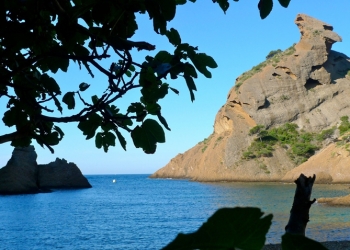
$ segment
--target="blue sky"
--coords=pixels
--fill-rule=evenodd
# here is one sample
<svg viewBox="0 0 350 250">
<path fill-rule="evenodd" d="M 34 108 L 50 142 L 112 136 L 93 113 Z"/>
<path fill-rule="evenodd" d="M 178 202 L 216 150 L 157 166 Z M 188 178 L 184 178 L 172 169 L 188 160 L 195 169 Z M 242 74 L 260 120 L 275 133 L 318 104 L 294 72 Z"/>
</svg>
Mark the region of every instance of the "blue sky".
<svg viewBox="0 0 350 250">
<path fill-rule="evenodd" d="M 77 123 L 69 124 L 58 124 L 66 134 L 63 141 L 55 147 L 55 154 L 51 154 L 48 149 L 44 149 L 34 143 L 40 164 L 52 161 L 57 157 L 76 163 L 84 174 L 119 174 L 152 173 L 165 165 L 179 153 L 184 152 L 208 136 L 212 133 L 215 116 L 220 107 L 225 103 L 228 92 L 239 75 L 265 60 L 266 55 L 272 50 L 280 49 L 284 50 L 300 40 L 300 33 L 293 21 L 298 13 L 303 13 L 311 16 L 333 25 L 335 31 L 343 38 L 343 42 L 334 44 L 333 49 L 350 56 L 350 34 L 348 26 L 350 19 L 349 13 L 350 7 L 350 1 L 338 0 L 328 1 L 304 0 L 292 0 L 287 10 L 280 6 L 277 0 L 274 0 L 274 7 L 271 13 L 265 20 L 261 20 L 257 7 L 258 1 L 248 1 L 230 2 L 230 7 L 225 15 L 216 3 L 209 0 L 200 0 L 195 3 L 190 2 L 178 7 L 175 19 L 169 24 L 169 28 L 176 28 L 180 33 L 182 41 L 198 47 L 200 52 L 206 53 L 215 59 L 219 67 L 211 71 L 213 76 L 210 80 L 200 76 L 196 81 L 197 88 L 196 99 L 192 104 L 185 82 L 181 79 L 173 80 L 169 79 L 167 83 L 180 91 L 180 95 L 169 92 L 168 96 L 160 102 L 162 106 L 162 113 L 171 128 L 170 132 L 166 130 L 166 143 L 158 144 L 157 151 L 154 155 L 145 155 L 141 149 L 135 148 L 128 133 L 123 133 L 127 140 L 127 151 L 123 150 L 117 143 L 116 147 L 111 147 L 108 153 L 95 148 L 94 140 L 86 140 L 81 131 L 77 127 Z M 90 101 L 90 96 L 96 94 L 100 95 L 105 89 L 107 80 L 95 70 L 96 76 L 92 80 L 85 70 L 79 71 L 77 66 L 72 63 L 69 68 L 70 74 L 59 72 L 55 77 L 61 86 L 63 93 L 77 90 L 80 82 L 86 82 L 92 85 L 89 90 L 83 93 L 86 99 Z M 163 50 L 174 51 L 166 38 L 154 33 L 151 20 L 145 15 L 138 18 L 139 29 L 132 40 L 137 41 L 146 41 L 157 46 L 156 51 Z M 9 143 L 0 145 L 0 166 L 4 166 L 11 156 L 12 148 Z M 138 101 L 140 96 L 138 89 L 116 103 L 119 108 L 126 108 L 130 102 Z M 134 60 L 141 63 L 144 59 L 145 55 L 154 53 L 137 52 L 135 49 L 132 53 Z M 1 124 L 0 128 L 3 134 L 14 131 Z M 0 100 L 1 112 L 5 111 L 5 100 Z M 67 116 L 75 113 L 64 109 L 63 115 Z M 106 65 L 119 59 L 114 56 Z"/>
</svg>

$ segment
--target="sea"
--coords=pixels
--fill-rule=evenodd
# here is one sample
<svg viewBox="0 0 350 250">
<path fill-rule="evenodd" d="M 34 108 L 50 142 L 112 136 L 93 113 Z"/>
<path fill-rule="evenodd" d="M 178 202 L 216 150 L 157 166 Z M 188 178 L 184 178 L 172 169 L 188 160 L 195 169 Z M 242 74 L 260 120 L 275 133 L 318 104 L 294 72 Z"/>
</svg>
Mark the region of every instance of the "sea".
<svg viewBox="0 0 350 250">
<path fill-rule="evenodd" d="M 87 178 L 94 188 L 71 190 L 55 190 L 51 193 L 8 196 L 0 196 L 0 249 L 42 250 L 55 249 L 160 249 L 173 240 L 179 232 L 190 233 L 196 230 L 218 209 L 224 207 L 259 207 L 266 214 L 273 214 L 273 223 L 267 235 L 266 244 L 273 243 L 279 243 L 284 232 L 284 228 L 288 221 L 295 190 L 295 184 L 271 183 L 231 183 L 227 182 L 213 183 L 202 183 L 185 180 L 165 179 L 150 179 L 148 175 L 88 175 Z M 312 205 L 310 212 L 310 221 L 307 227 L 306 236 L 319 241 L 350 240 L 350 207 L 333 207 L 317 203 Z M 349 194 L 350 190 L 348 185 L 314 185 L 312 197 L 326 197 L 341 196 Z"/>
</svg>

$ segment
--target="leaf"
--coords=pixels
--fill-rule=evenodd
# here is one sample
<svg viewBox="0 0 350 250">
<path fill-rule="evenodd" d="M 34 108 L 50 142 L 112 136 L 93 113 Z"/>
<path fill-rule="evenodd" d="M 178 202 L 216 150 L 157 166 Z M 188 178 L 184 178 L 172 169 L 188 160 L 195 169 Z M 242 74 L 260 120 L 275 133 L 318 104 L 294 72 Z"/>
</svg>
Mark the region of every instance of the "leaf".
<svg viewBox="0 0 350 250">
<path fill-rule="evenodd" d="M 175 94 L 179 94 L 179 91 L 177 89 L 170 87 L 168 88 L 171 89 Z"/>
<path fill-rule="evenodd" d="M 62 101 L 63 102 L 66 104 L 67 104 L 69 110 L 74 109 L 75 105 L 75 101 L 74 97 L 75 93 L 73 92 L 68 92 L 63 96 Z"/>
<path fill-rule="evenodd" d="M 125 74 L 127 77 L 131 77 L 132 75 L 132 74 L 130 70 L 127 70 L 125 73 Z"/>
<path fill-rule="evenodd" d="M 102 146 L 103 140 L 102 133 L 100 132 L 98 132 L 95 137 L 95 145 L 99 150 Z"/>
<path fill-rule="evenodd" d="M 56 126 L 54 126 L 53 129 L 58 132 L 60 136 L 60 140 L 63 138 L 64 134 L 64 133 L 61 129 L 60 127 Z"/>
<path fill-rule="evenodd" d="M 91 97 L 91 99 L 94 105 L 97 103 L 99 98 L 98 99 L 97 95 L 95 95 Z"/>
<path fill-rule="evenodd" d="M 158 65 L 156 69 L 155 68 L 155 72 L 159 75 L 157 76 L 163 76 L 163 74 L 165 78 L 166 73 L 172 68 L 171 64 L 167 63 L 160 63 L 162 64 Z"/>
<path fill-rule="evenodd" d="M 90 87 L 90 85 L 84 82 L 82 82 L 79 86 L 79 90 L 82 91 L 84 91 Z"/>
<path fill-rule="evenodd" d="M 95 113 L 93 113 L 89 115 L 87 119 L 79 122 L 78 127 L 83 133 L 83 135 L 86 135 L 86 140 L 90 139 L 93 137 L 94 137 L 96 129 L 100 126 L 102 122 L 102 118 L 97 114 Z"/>
<path fill-rule="evenodd" d="M 52 96 L 52 97 L 54 100 L 54 102 L 59 112 L 62 114 L 62 112 L 63 110 L 61 105 L 56 96 Z"/>
<path fill-rule="evenodd" d="M 161 63 L 170 63 L 172 61 L 173 57 L 169 52 L 165 51 L 161 50 L 163 51 L 159 51 L 154 58 L 155 59 Z"/>
<path fill-rule="evenodd" d="M 260 0 L 258 4 L 258 8 L 260 12 L 260 16 L 262 20 L 263 19 L 267 17 L 270 13 L 273 7 L 273 1 L 271 0 Z"/>
<path fill-rule="evenodd" d="M 176 4 L 178 5 L 182 5 L 186 3 L 188 1 L 186 0 L 176 0 Z"/>
<path fill-rule="evenodd" d="M 145 107 L 140 103 L 139 102 L 137 103 L 130 103 L 132 104 L 128 107 L 127 112 L 135 113 L 139 113 L 143 111 L 144 111 Z"/>
<path fill-rule="evenodd" d="M 114 132 L 115 132 L 120 143 L 123 149 L 126 151 L 126 141 L 125 139 L 117 128 L 116 130 L 115 128 Z"/>
<path fill-rule="evenodd" d="M 290 2 L 290 0 L 278 0 L 281 6 L 282 6 L 286 8 L 287 8 Z"/>
<path fill-rule="evenodd" d="M 52 93 L 59 94 L 61 93 L 59 85 L 57 83 L 54 78 L 51 77 L 46 74 L 42 74 L 44 75 L 41 75 L 40 80 L 44 87 L 47 91 L 47 92 Z"/>
<path fill-rule="evenodd" d="M 196 56 L 196 60 L 200 61 L 201 63 L 210 68 L 217 68 L 218 66 L 214 59 L 210 56 L 209 56 L 204 53 L 197 53 Z"/>
<path fill-rule="evenodd" d="M 222 10 L 223 10 L 226 15 L 226 13 L 227 9 L 229 8 L 229 4 L 228 0 L 218 0 L 214 1 L 217 2 Z"/>
<path fill-rule="evenodd" d="M 167 123 L 164 117 L 162 116 L 160 110 L 157 115 L 157 116 L 159 120 L 167 130 L 171 131 L 171 129 L 169 128 Z"/>
<path fill-rule="evenodd" d="M 156 143 L 154 140 L 150 140 L 143 134 L 145 133 L 142 127 L 138 126 L 136 126 L 131 132 L 131 136 L 133 140 L 134 144 L 136 148 L 142 148 L 146 154 L 153 154 L 156 150 Z"/>
<path fill-rule="evenodd" d="M 155 115 L 159 112 L 161 108 L 159 104 L 157 103 L 150 103 L 146 105 L 146 109 L 148 113 L 148 114 Z"/>
<path fill-rule="evenodd" d="M 136 70 L 134 66 L 131 64 L 129 68 L 130 71 L 134 72 Z"/>
<path fill-rule="evenodd" d="M 169 40 L 169 42 L 175 46 L 179 46 L 177 45 L 181 44 L 181 38 L 177 30 L 173 28 L 171 28 L 169 32 L 168 30 L 166 33 L 166 35 Z"/>
<path fill-rule="evenodd" d="M 58 144 L 60 140 L 59 134 L 58 132 L 54 132 L 43 136 L 41 136 L 41 138 L 46 144 L 51 145 L 56 145 Z"/>
<path fill-rule="evenodd" d="M 190 92 L 191 99 L 192 103 L 195 99 L 194 92 L 192 92 L 197 90 L 193 79 L 191 76 L 184 75 L 185 80 L 187 85 Z"/>
<path fill-rule="evenodd" d="M 176 1 L 174 0 L 158 0 L 159 7 L 161 8 L 161 12 L 166 21 L 170 21 L 175 17 L 176 9 Z"/>
<path fill-rule="evenodd" d="M 2 121 L 3 119 L 4 124 L 9 127 L 14 126 L 16 123 L 17 113 L 15 109 L 11 108 L 11 109 L 5 112 Z"/>
<path fill-rule="evenodd" d="M 216 68 L 217 66 L 217 65 L 213 58 L 203 53 L 198 53 L 198 54 L 193 51 L 189 51 L 188 54 L 195 67 L 196 67 L 198 71 L 208 78 L 211 78 L 212 76 L 210 72 L 208 71 L 206 67 L 212 68 Z"/>
<path fill-rule="evenodd" d="M 196 70 L 193 65 L 187 62 L 184 65 L 184 73 L 193 77 L 193 78 L 197 78 L 198 76 Z"/>
<path fill-rule="evenodd" d="M 131 132 L 131 136 L 133 140 L 134 144 L 136 148 L 141 148 L 143 149 L 145 153 L 152 154 L 156 151 L 157 142 L 161 143 L 165 142 L 165 136 L 163 128 L 159 125 L 157 121 L 150 119 L 146 119 L 141 126 L 136 126 Z"/>
<path fill-rule="evenodd" d="M 115 141 L 116 137 L 113 133 L 109 132 L 105 132 L 105 137 L 104 139 L 105 143 L 111 146 L 115 146 Z"/>
<path fill-rule="evenodd" d="M 165 83 L 163 84 L 159 87 L 158 92 L 157 94 L 159 99 L 161 99 L 165 97 L 168 93 L 169 85 Z"/>
<path fill-rule="evenodd" d="M 282 241 L 281 245 L 283 250 L 308 250 L 312 249 L 323 250 L 327 250 L 327 248 L 322 245 L 322 244 L 318 242 L 301 235 L 297 235 L 286 233 L 282 236 Z"/>
<path fill-rule="evenodd" d="M 173 241 L 163 248 L 163 250 L 188 249 L 241 249 L 260 250 L 264 245 L 266 238 L 265 236 L 271 226 L 272 214 L 262 217 L 264 215 L 259 208 L 247 207 L 243 208 L 237 207 L 235 208 L 224 208 L 217 210 L 195 233 L 184 234 L 180 233 Z"/>
<path fill-rule="evenodd" d="M 165 136 L 163 128 L 158 124 L 158 122 L 152 119 L 147 119 L 143 122 L 142 127 L 143 129 L 153 136 L 156 142 L 163 143 L 165 142 Z"/>
<path fill-rule="evenodd" d="M 148 85 L 148 84 L 157 82 L 157 79 L 154 73 L 154 70 L 150 67 L 146 68 L 148 69 L 143 69 L 141 70 L 139 82 L 141 86 L 143 86 Z"/>
<path fill-rule="evenodd" d="M 14 107 L 9 110 L 5 112 L 2 120 L 6 126 L 10 127 L 15 125 L 19 127 L 24 127 L 24 125 L 28 122 L 27 115 L 25 112 L 23 112 L 20 108 Z"/>
</svg>

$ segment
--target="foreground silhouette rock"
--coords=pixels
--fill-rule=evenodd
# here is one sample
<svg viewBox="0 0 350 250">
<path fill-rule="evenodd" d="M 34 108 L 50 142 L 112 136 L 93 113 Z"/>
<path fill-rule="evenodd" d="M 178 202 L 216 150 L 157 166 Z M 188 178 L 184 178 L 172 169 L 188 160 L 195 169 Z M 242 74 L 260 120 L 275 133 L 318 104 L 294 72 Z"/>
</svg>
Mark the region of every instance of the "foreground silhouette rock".
<svg viewBox="0 0 350 250">
<path fill-rule="evenodd" d="M 38 165 L 36 161 L 37 155 L 33 146 L 22 148 L 14 148 L 11 159 L 8 162 L 5 167 L 0 169 L 0 194 L 27 194 L 43 192 L 49 192 L 51 188 L 90 188 L 91 186 L 87 179 L 82 174 L 78 167 L 73 163 L 67 163 L 67 161 L 63 159 L 61 160 L 57 158 L 56 161 L 45 165 Z"/>
</svg>

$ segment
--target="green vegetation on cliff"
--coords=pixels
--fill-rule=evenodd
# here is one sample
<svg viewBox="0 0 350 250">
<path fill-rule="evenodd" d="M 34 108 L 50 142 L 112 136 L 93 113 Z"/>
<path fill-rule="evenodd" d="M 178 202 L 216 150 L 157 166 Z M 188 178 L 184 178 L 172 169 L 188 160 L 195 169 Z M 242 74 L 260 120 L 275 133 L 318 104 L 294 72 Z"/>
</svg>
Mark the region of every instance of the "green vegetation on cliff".
<svg viewBox="0 0 350 250">
<path fill-rule="evenodd" d="M 298 125 L 291 123 L 287 123 L 282 126 L 277 128 L 267 129 L 262 125 L 257 125 L 251 129 L 249 135 L 256 135 L 257 137 L 243 154 L 243 159 L 250 159 L 262 157 L 272 157 L 276 145 L 279 145 L 287 150 L 289 156 L 296 164 L 300 164 L 304 162 L 314 154 L 316 150 L 320 148 L 323 141 L 332 136 L 335 130 L 335 127 L 322 131 L 319 133 L 313 133 L 302 131 L 304 130 L 298 131 Z M 350 131 L 350 124 L 347 117 L 342 117 L 342 122 L 339 128 L 343 126 L 345 128 Z"/>
<path fill-rule="evenodd" d="M 344 116 L 340 118 L 341 122 L 340 127 L 339 125 L 339 129 L 340 135 L 342 135 L 349 131 L 350 131 L 350 125 L 349 118 L 348 116 Z"/>
<path fill-rule="evenodd" d="M 284 51 L 282 51 L 279 49 L 270 51 L 268 55 L 266 56 L 266 60 L 263 62 L 255 66 L 250 70 L 245 72 L 237 78 L 235 85 L 235 89 L 238 90 L 239 88 L 244 82 L 255 74 L 259 72 L 265 67 L 268 65 L 273 65 L 271 66 L 276 67 L 279 62 L 285 57 L 291 55 L 295 52 L 295 47 L 294 49 L 295 44 L 292 45 L 292 46 L 288 48 Z"/>
</svg>

